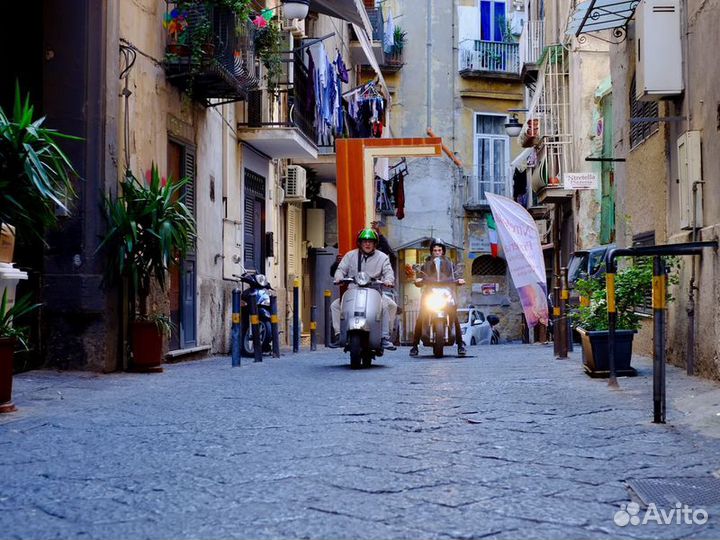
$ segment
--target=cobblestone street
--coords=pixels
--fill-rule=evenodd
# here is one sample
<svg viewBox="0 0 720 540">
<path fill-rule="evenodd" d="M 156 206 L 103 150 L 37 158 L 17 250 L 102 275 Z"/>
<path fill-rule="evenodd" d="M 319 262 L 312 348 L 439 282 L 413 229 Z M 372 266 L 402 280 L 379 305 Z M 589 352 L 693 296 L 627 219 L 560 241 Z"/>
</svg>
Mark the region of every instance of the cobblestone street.
<svg viewBox="0 0 720 540">
<path fill-rule="evenodd" d="M 620 378 L 620 391 L 609 390 L 605 380 L 590 379 L 583 373 L 577 349 L 567 361 L 554 360 L 550 345 L 505 345 L 470 349 L 471 358 L 434 360 L 429 355 L 410 360 L 405 347 L 386 355 L 370 370 L 350 371 L 347 358 L 336 350 L 300 353 L 231 369 L 229 357 L 167 365 L 164 374 L 95 374 L 39 371 L 16 375 L 14 399 L 20 411 L 0 418 L 0 538 L 581 538 L 720 538 L 717 508 L 708 507 L 709 521 L 704 525 L 615 525 L 612 516 L 631 500 L 625 482 L 631 479 L 709 477 L 720 468 L 720 440 L 715 423 L 684 410 L 719 409 L 718 386 L 668 366 L 668 424 L 652 425 L 652 364 L 646 359 L 635 359 L 640 375 L 633 379 Z"/>
</svg>

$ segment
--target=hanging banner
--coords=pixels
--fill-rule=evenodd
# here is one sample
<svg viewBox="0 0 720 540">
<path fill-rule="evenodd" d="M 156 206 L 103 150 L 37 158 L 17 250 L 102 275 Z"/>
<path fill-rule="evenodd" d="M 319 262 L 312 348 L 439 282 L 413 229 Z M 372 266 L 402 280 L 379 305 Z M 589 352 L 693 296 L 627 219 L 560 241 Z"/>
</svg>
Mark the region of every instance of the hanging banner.
<svg viewBox="0 0 720 540">
<path fill-rule="evenodd" d="M 548 313 L 546 272 L 539 234 L 535 221 L 525 208 L 508 198 L 492 194 L 485 193 L 496 223 L 499 238 L 513 282 L 519 294 L 528 326 L 533 327 L 539 323 L 548 325 Z"/>
</svg>

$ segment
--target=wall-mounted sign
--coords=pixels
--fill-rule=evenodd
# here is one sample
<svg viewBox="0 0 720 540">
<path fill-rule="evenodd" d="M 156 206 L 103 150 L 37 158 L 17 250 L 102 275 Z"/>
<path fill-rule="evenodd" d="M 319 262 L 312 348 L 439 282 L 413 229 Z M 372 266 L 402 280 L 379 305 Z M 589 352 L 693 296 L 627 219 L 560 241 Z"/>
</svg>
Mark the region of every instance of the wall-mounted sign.
<svg viewBox="0 0 720 540">
<path fill-rule="evenodd" d="M 564 189 L 575 189 L 579 190 L 588 189 L 597 189 L 599 185 L 598 175 L 593 172 L 589 172 L 585 173 L 565 173 L 563 178 L 564 180 Z"/>
</svg>

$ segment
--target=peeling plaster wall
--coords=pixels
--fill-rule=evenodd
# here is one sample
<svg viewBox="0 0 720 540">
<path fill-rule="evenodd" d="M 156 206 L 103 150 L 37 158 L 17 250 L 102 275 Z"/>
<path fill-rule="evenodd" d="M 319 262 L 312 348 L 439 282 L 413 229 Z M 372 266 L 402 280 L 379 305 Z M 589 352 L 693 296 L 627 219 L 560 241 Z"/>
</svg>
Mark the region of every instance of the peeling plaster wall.
<svg viewBox="0 0 720 540">
<path fill-rule="evenodd" d="M 702 175 L 706 182 L 703 203 L 704 227 L 699 230 L 698 240 L 716 240 L 720 235 L 720 201 L 715 195 L 720 187 L 720 165 L 716 157 L 720 152 L 720 140 L 718 136 L 717 111 L 720 104 L 720 90 L 717 85 L 718 69 L 713 60 L 720 45 L 720 37 L 714 27 L 720 15 L 720 5 L 716 2 L 690 1 L 682 5 L 688 8 L 689 36 L 685 57 L 688 74 L 685 92 L 682 96 L 660 103 L 660 116 L 687 116 L 684 122 L 661 122 L 659 132 L 634 149 L 629 150 L 628 129 L 628 90 L 634 68 L 633 39 L 612 48 L 613 92 L 615 97 L 615 131 L 616 153 L 627 156 L 627 163 L 619 165 L 616 177 L 618 186 L 617 209 L 618 240 L 621 245 L 630 245 L 633 235 L 654 229 L 657 244 L 692 241 L 690 232 L 681 230 L 679 224 L 679 196 L 676 148 L 677 138 L 687 130 L 700 130 L 702 141 Z M 720 259 L 712 250 L 706 250 L 699 260 L 697 280 L 696 309 L 697 326 L 696 371 L 699 375 L 720 380 L 720 289 L 718 282 Z M 691 257 L 682 257 L 679 275 L 679 285 L 670 290 L 675 300 L 668 305 L 667 348 L 669 361 L 684 367 L 688 354 L 688 296 L 691 271 Z M 649 318 L 636 339 L 636 353 L 651 354 L 652 324 Z"/>
<path fill-rule="evenodd" d="M 594 148 L 602 148 L 602 141 L 596 141 L 596 117 L 597 113 L 596 92 L 602 81 L 608 76 L 610 67 L 607 44 L 597 39 L 589 39 L 581 46 L 574 38 L 573 49 L 569 55 L 570 83 L 570 111 L 574 143 L 572 147 L 573 172 L 594 172 L 598 175 L 599 187 L 594 190 L 577 190 L 574 199 L 574 206 L 576 228 L 575 235 L 575 249 L 581 249 L 598 245 L 601 217 L 600 207 L 602 178 L 600 163 L 584 161 L 586 157 L 599 154 Z"/>
<path fill-rule="evenodd" d="M 169 120 L 172 115 L 182 127 L 181 139 L 196 148 L 196 181 L 195 186 L 197 230 L 197 345 L 210 345 L 212 353 L 227 352 L 229 343 L 227 317 L 230 312 L 230 292 L 235 284 L 223 280 L 222 261 L 223 249 L 223 218 L 225 214 L 223 195 L 227 195 L 230 208 L 240 203 L 238 185 L 240 179 L 237 147 L 235 133 L 235 107 L 231 105 L 207 109 L 190 101 L 169 83 L 159 63 L 164 54 L 164 33 L 158 30 L 166 7 L 165 2 L 150 0 L 121 3 L 119 23 L 119 35 L 136 46 L 141 52 L 129 76 L 131 95 L 129 102 L 130 120 L 130 165 L 135 174 L 143 174 L 153 162 L 158 164 L 161 175 L 167 176 L 167 141 L 172 129 Z M 161 306 L 167 306 L 166 295 L 157 293 L 153 296 Z M 117 140 L 124 141 L 124 129 L 121 121 Z M 123 155 L 124 148 L 120 148 L 119 156 Z M 121 103 L 121 116 L 125 106 Z"/>
</svg>

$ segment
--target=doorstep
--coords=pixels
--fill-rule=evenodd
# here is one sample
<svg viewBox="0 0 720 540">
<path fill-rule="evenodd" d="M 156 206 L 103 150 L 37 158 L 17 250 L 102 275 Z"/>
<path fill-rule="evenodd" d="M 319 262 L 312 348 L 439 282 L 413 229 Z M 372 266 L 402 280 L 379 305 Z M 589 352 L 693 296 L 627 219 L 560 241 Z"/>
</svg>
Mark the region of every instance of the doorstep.
<svg viewBox="0 0 720 540">
<path fill-rule="evenodd" d="M 170 363 L 188 360 L 193 360 L 207 357 L 211 347 L 207 345 L 201 346 L 170 351 L 165 356 L 165 360 Z"/>
</svg>

